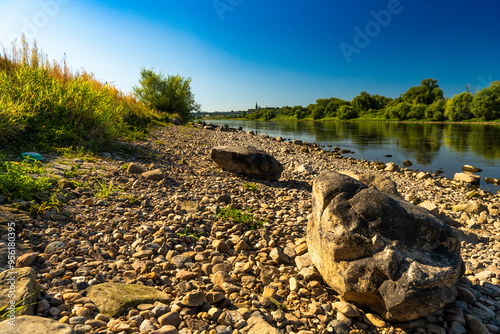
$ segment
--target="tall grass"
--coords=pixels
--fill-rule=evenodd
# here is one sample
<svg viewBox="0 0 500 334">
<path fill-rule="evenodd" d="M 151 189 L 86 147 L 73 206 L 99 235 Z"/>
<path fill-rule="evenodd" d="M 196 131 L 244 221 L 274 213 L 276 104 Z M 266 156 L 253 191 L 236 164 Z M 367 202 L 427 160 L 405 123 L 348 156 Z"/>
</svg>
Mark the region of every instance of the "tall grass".
<svg viewBox="0 0 500 334">
<path fill-rule="evenodd" d="M 69 69 L 64 58 L 60 63 L 55 61 L 51 62 L 38 48 L 36 42 L 31 47 L 23 36 L 20 48 L 13 44 L 11 50 L 4 49 L 0 56 L 0 143 L 26 143 L 40 147 L 61 147 L 73 145 L 97 148 L 106 145 L 120 137 L 131 137 L 135 133 L 140 132 L 156 121 L 160 120 L 159 115 L 136 100 L 133 95 L 123 93 L 111 85 L 98 81 L 93 74 L 85 71 L 75 72 Z"/>
</svg>

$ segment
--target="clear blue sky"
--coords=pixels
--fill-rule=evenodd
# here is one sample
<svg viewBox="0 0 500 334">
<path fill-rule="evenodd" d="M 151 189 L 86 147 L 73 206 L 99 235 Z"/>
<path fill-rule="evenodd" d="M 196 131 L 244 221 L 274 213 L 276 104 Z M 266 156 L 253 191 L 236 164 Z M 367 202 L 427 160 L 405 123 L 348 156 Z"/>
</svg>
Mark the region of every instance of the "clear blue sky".
<svg viewBox="0 0 500 334">
<path fill-rule="evenodd" d="M 464 83 L 479 88 L 500 79 L 500 3 L 495 0 L 464 1 L 406 0 L 311 1 L 299 0 L 222 0 L 102 1 L 42 0 L 38 1 L 0 0 L 0 42 L 8 47 L 13 38 L 24 32 L 31 39 L 35 38 L 50 58 L 61 60 L 65 52 L 68 63 L 76 70 L 82 68 L 95 73 L 97 78 L 113 83 L 127 93 L 138 81 L 141 67 L 192 78 L 192 89 L 204 111 L 251 109 L 257 101 L 261 106 L 307 105 L 319 98 L 338 97 L 350 100 L 364 90 L 368 93 L 396 97 L 425 78 L 435 77 L 448 98 L 465 90 Z"/>
</svg>

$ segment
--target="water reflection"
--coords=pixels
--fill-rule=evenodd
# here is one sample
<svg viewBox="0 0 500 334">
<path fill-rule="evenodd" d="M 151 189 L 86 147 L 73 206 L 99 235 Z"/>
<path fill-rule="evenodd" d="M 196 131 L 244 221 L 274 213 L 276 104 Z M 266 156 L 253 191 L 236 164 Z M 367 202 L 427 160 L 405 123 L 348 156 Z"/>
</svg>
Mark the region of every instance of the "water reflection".
<svg viewBox="0 0 500 334">
<path fill-rule="evenodd" d="M 370 122 L 309 122 L 287 121 L 228 121 L 223 120 L 210 122 L 219 125 L 227 124 L 232 127 L 242 126 L 245 130 L 253 130 L 263 134 L 318 143 L 322 145 L 331 145 L 349 149 L 356 152 L 355 157 L 359 159 L 389 161 L 393 161 L 400 164 L 407 159 L 412 161 L 416 169 L 434 172 L 438 169 L 444 169 L 446 177 L 452 178 L 455 172 L 461 172 L 460 168 L 464 164 L 472 164 L 485 170 L 479 175 L 483 177 L 500 178 L 500 125 L 460 124 L 402 123 Z M 384 158 L 385 154 L 393 157 Z"/>
</svg>

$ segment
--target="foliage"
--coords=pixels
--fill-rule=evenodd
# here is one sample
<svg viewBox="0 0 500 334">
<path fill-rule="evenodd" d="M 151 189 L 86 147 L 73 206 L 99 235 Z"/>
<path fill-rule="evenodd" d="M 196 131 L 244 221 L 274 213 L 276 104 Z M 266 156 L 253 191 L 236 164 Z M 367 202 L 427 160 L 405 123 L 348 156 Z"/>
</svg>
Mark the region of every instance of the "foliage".
<svg viewBox="0 0 500 334">
<path fill-rule="evenodd" d="M 198 241 L 201 235 L 203 235 L 203 233 L 198 233 L 194 231 L 192 232 L 188 232 L 188 226 L 186 226 L 184 231 L 182 232 L 177 233 L 177 235 L 182 236 L 187 236 L 193 238 L 193 239 Z"/>
<path fill-rule="evenodd" d="M 471 93 L 467 92 L 463 92 L 463 93 L 456 95 L 446 103 L 446 106 L 444 114 L 449 120 L 454 121 L 460 121 L 470 119 L 472 116 L 470 107 L 474 97 Z"/>
<path fill-rule="evenodd" d="M 26 160 L 21 162 L 5 161 L 5 158 L 0 157 L 0 193 L 2 193 L 12 200 L 21 199 L 28 201 L 33 200 L 39 193 L 50 189 L 53 183 L 52 179 L 43 175 L 45 172 L 45 168 L 39 163 L 33 163 Z"/>
<path fill-rule="evenodd" d="M 119 191 L 123 191 L 115 186 L 111 181 L 107 185 L 105 181 L 97 180 L 98 187 L 94 194 L 96 198 L 107 198 Z"/>
<path fill-rule="evenodd" d="M 35 294 L 36 293 L 31 293 L 21 300 L 14 304 L 14 314 L 16 314 L 20 311 L 31 305 L 35 305 L 37 303 L 33 303 L 24 305 L 19 305 L 22 303 Z M 0 308 L 0 321 L 2 321 L 8 317 L 9 316 L 11 311 L 8 308 L 10 304 L 8 304 Z"/>
<path fill-rule="evenodd" d="M 256 184 L 252 182 L 253 183 L 244 183 L 243 188 L 246 189 L 247 189 L 253 192 L 256 192 L 258 188 Z"/>
<path fill-rule="evenodd" d="M 422 104 L 429 105 L 443 98 L 443 91 L 439 87 L 437 83 L 437 79 L 428 78 L 421 81 L 421 85 L 412 87 L 405 92 L 402 96 L 402 101 L 413 104 Z"/>
<path fill-rule="evenodd" d="M 240 211 L 240 210 L 233 208 L 229 206 L 220 210 L 220 211 L 216 216 L 216 220 L 231 221 L 237 224 L 244 224 L 248 226 L 253 230 L 258 229 L 262 227 L 266 221 L 257 220 L 253 214 Z"/>
<path fill-rule="evenodd" d="M 431 119 L 434 121 L 443 121 L 445 118 L 444 114 L 445 108 L 447 101 L 447 99 L 444 99 L 436 101 L 435 102 L 428 106 L 427 107 L 425 111 L 425 118 L 427 119 Z"/>
<path fill-rule="evenodd" d="M 39 147 L 53 148 L 74 145 L 89 147 L 102 147 L 120 137 L 128 137 L 140 128 L 145 128 L 160 118 L 155 113 L 139 102 L 131 95 L 124 94 L 113 86 L 96 80 L 93 74 L 85 71 L 71 72 L 64 59 L 61 63 L 48 61 L 47 56 L 39 51 L 36 42 L 31 47 L 23 36 L 19 49 L 14 43 L 10 51 L 3 49 L 0 60 L 0 143 L 28 143 L 32 148 L 34 142 Z"/>
<path fill-rule="evenodd" d="M 195 102 L 194 95 L 191 91 L 190 83 L 192 78 L 185 79 L 179 75 L 168 75 L 166 79 L 160 71 L 159 75 L 150 69 L 142 68 L 141 73 L 141 78 L 139 81 L 140 86 L 134 86 L 133 90 L 140 101 L 161 113 L 171 114 L 175 113 L 179 114 L 184 121 L 190 120 L 190 113 L 196 111 L 200 111 L 200 105 Z"/>
<path fill-rule="evenodd" d="M 496 81 L 491 83 L 489 87 L 484 88 L 477 93 L 475 95 L 471 104 L 471 111 L 474 116 L 481 119 L 486 120 L 491 120 L 500 118 L 500 81 Z"/>
<path fill-rule="evenodd" d="M 354 118 L 356 118 L 358 115 L 357 111 L 351 106 L 347 105 L 344 105 L 340 107 L 338 111 L 338 118 L 342 120 L 346 120 Z"/>
<path fill-rule="evenodd" d="M 316 103 L 308 105 L 307 107 L 297 106 L 292 107 L 286 106 L 279 108 L 252 109 L 242 114 L 248 120 L 293 119 L 308 119 L 317 120 L 327 118 L 345 120 L 356 118 L 362 119 L 381 120 L 385 119 L 402 120 L 456 121 L 469 119 L 473 116 L 477 118 L 485 120 L 500 119 L 500 81 L 494 82 L 488 87 L 477 93 L 472 100 L 470 93 L 462 93 L 452 99 L 444 98 L 442 90 L 439 86 L 436 79 L 429 78 L 421 81 L 419 86 L 412 87 L 399 97 L 395 99 L 379 95 L 371 95 L 364 90 L 351 101 L 348 101 L 333 97 L 325 99 L 317 99 Z"/>
<path fill-rule="evenodd" d="M 402 103 L 398 103 L 388 106 L 386 109 L 386 118 L 390 118 L 394 119 L 403 120 L 408 119 L 411 111 L 412 109 L 412 104 L 411 104 L 407 102 L 400 102 Z"/>
</svg>

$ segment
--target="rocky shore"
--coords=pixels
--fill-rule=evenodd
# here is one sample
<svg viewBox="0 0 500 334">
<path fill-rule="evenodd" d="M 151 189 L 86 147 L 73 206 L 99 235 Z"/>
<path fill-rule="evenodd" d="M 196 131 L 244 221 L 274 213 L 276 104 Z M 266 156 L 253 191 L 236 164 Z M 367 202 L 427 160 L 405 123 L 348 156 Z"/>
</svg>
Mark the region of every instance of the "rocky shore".
<svg viewBox="0 0 500 334">
<path fill-rule="evenodd" d="M 16 329 L 4 322 L 0 323 L 0 333 L 14 333 L 22 327 L 36 334 L 38 329 L 52 326 L 51 333 L 260 333 L 498 333 L 500 326 L 500 196 L 473 188 L 468 182 L 451 180 L 391 164 L 387 165 L 344 157 L 340 153 L 326 152 L 316 145 L 225 129 L 169 126 L 156 131 L 149 140 L 128 145 L 126 151 L 106 153 L 91 159 L 80 157 L 70 159 L 54 155 L 44 155 L 49 171 L 60 178 L 61 193 L 66 204 L 59 212 L 44 212 L 35 217 L 27 214 L 28 203 L 0 203 L 0 225 L 3 231 L 0 246 L 0 308 L 8 303 L 7 294 L 7 223 L 16 222 L 19 277 L 26 281 L 26 293 L 40 291 L 33 309 L 28 308 L 23 311 L 34 316 L 16 316 Z M 461 254 L 466 266 L 466 273 L 457 283 L 458 297 L 454 302 L 422 318 L 402 323 L 391 323 L 376 315 L 341 300 L 323 280 L 309 258 L 306 237 L 308 217 L 311 213 L 311 192 L 313 179 L 322 171 L 340 171 L 356 178 L 372 170 L 392 180 L 403 199 L 427 209 L 453 227 L 461 242 Z M 277 159 L 285 167 L 279 181 L 261 181 L 223 171 L 210 158 L 211 148 L 226 145 L 250 146 L 265 151 Z M 67 169 L 74 171 L 71 178 L 62 178 Z"/>
</svg>

